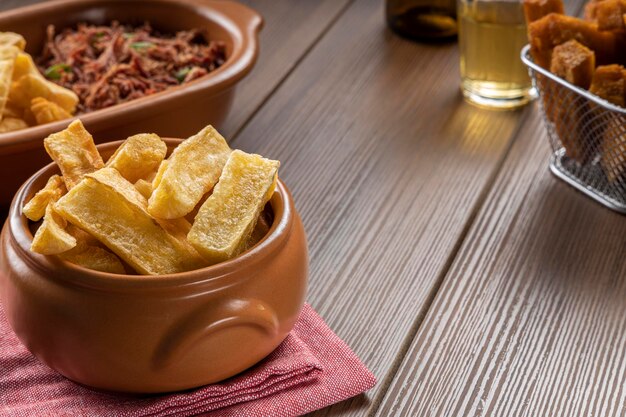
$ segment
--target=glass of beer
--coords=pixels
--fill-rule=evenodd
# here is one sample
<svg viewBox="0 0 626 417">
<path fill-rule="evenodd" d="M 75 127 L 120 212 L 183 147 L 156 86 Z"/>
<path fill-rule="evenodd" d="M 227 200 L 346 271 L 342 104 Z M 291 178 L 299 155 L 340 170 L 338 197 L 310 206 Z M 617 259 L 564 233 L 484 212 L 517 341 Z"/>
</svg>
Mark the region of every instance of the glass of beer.
<svg viewBox="0 0 626 417">
<path fill-rule="evenodd" d="M 457 10 L 459 25 L 459 37 L 461 84 L 463 95 L 468 101 L 484 107 L 509 109 L 518 107 L 527 103 L 537 96 L 526 68 L 520 58 L 521 49 L 528 42 L 524 15 L 521 0 L 457 0 Z"/>
</svg>

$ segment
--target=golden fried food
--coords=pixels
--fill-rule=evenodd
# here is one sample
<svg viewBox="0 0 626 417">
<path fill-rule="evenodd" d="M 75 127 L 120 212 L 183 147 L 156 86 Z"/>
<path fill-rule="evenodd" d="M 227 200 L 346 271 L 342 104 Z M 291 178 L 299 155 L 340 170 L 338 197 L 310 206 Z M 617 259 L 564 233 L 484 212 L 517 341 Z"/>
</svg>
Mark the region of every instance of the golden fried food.
<svg viewBox="0 0 626 417">
<path fill-rule="evenodd" d="M 37 231 L 34 237 L 30 249 L 34 252 L 46 255 L 53 255 L 65 252 L 75 247 L 77 243 L 75 238 L 65 230 L 67 224 L 64 218 L 58 215 L 50 203 L 46 208 L 44 219 Z"/>
<path fill-rule="evenodd" d="M 31 75 L 45 79 L 41 73 L 38 70 L 31 56 L 24 52 L 19 52 L 14 62 L 14 70 L 12 78 L 14 82 L 23 76 L 27 75 Z"/>
<path fill-rule="evenodd" d="M 25 40 L 21 35 L 10 32 L 0 32 L 0 120 L 11 119 L 0 125 L 0 133 L 24 129 L 31 126 L 69 118 L 74 112 L 78 103 L 78 96 L 72 91 L 47 80 L 38 70 L 31 56 L 23 51 L 25 44 Z"/>
<path fill-rule="evenodd" d="M 30 126 L 35 126 L 37 122 L 35 117 L 30 108 L 25 108 L 27 109 L 23 109 L 22 114 L 23 115 L 22 119 Z"/>
<path fill-rule="evenodd" d="M 74 92 L 64 88 L 45 79 L 40 75 L 26 74 L 11 83 L 9 95 L 9 100 L 18 106 L 25 109 L 30 108 L 31 100 L 39 96 L 57 104 L 66 111 L 71 114 L 75 112 L 78 102 L 78 98 Z"/>
<path fill-rule="evenodd" d="M 123 264 L 117 256 L 111 252 L 103 248 L 95 246 L 88 246 L 86 247 L 75 248 L 59 254 L 60 258 L 71 263 L 90 269 L 103 272 L 118 274 L 125 274 L 126 272 Z"/>
<path fill-rule="evenodd" d="M 626 11 L 626 0 L 604 0 L 599 2 L 594 3 L 595 7 L 593 11 L 593 19 L 598 25 L 599 30 L 606 31 L 623 31 L 625 27 L 624 22 L 624 14 Z"/>
<path fill-rule="evenodd" d="M 158 169 L 153 179 L 152 180 L 152 186 L 153 190 L 158 187 L 160 183 L 168 164 L 168 160 L 163 160 Z"/>
<path fill-rule="evenodd" d="M 626 171 L 626 128 L 616 120 L 610 120 L 607 124 L 602 136 L 601 143 L 600 162 L 609 182 L 613 182 L 622 177 Z"/>
<path fill-rule="evenodd" d="M 189 241 L 208 262 L 215 263 L 229 259 L 243 251 L 254 228 L 260 213 L 272 195 L 280 162 L 266 159 L 260 156 L 235 150 L 230 155 L 212 195 L 204 203 L 195 219 L 188 236 Z"/>
<path fill-rule="evenodd" d="M 528 29 L 529 39 L 531 47 L 530 51 L 534 61 L 541 66 L 548 69 L 551 62 L 553 48 L 572 39 L 576 40 L 595 52 L 597 64 L 609 64 L 618 61 L 621 48 L 621 39 L 616 33 L 598 31 L 597 24 L 561 14 L 551 13 L 529 24 Z"/>
<path fill-rule="evenodd" d="M 609 120 L 601 133 L 600 146 L 600 161 L 603 169 L 609 181 L 613 182 L 622 176 L 626 170 L 626 138 L 626 131 L 619 121 L 615 120 Z M 614 65 L 598 66 L 594 75 L 590 91 L 600 97 L 614 104 L 622 107 L 625 105 L 626 83 L 626 72 L 623 66 L 615 64 Z"/>
<path fill-rule="evenodd" d="M 190 213 L 188 213 L 185 217 L 189 222 L 193 223 L 193 222 L 199 211 L 201 207 L 209 196 L 213 193 L 212 192 L 208 192 L 210 193 L 205 194 L 202 198 Z"/>
<path fill-rule="evenodd" d="M 23 207 L 23 215 L 34 221 L 44 218 L 32 245 L 37 253 L 54 254 L 65 260 L 91 269 L 119 274 L 134 270 L 141 274 L 161 275 L 198 269 L 230 258 L 257 244 L 270 231 L 271 216 L 263 210 L 275 190 L 279 162 L 240 151 L 231 151 L 223 138 L 210 126 L 180 144 L 169 159 L 163 159 L 167 153 L 157 135 L 137 135 L 130 138 L 119 147 L 105 167 L 90 135 L 78 119 L 65 129 L 43 140 L 47 151 L 59 166 L 63 176 L 56 175 Z M 190 213 L 172 218 L 157 218 L 149 213 L 149 198 L 154 197 L 155 187 L 163 189 L 169 183 L 170 191 L 183 192 L 184 198 L 176 201 L 176 207 L 199 198 Z M 186 174 L 188 179 L 197 182 L 190 187 L 183 187 L 168 176 L 185 171 L 187 157 L 194 161 L 191 172 Z M 133 184 L 127 178 L 138 178 Z M 175 198 L 164 194 L 162 198 Z M 227 158 L 222 165 L 220 158 Z"/>
<path fill-rule="evenodd" d="M 595 68 L 595 53 L 591 50 L 577 41 L 573 39 L 554 47 L 550 68 L 550 72 L 581 88 L 588 89 L 591 84 L 593 75 Z"/>
<path fill-rule="evenodd" d="M 127 181 L 114 169 L 105 168 L 95 173 L 87 176 L 55 204 L 56 210 L 71 223 L 90 233 L 138 272 L 144 274 L 166 274 L 187 271 L 204 266 L 204 261 L 188 251 L 178 240 L 163 229 L 141 206 L 143 198 L 134 188 L 132 184 Z"/>
<path fill-rule="evenodd" d="M 12 118 L 23 119 L 23 110 L 14 105 L 13 103 L 7 102 L 5 107 L 2 112 L 0 119 L 3 118 L 8 118 L 6 117 Z"/>
<path fill-rule="evenodd" d="M 95 246 L 104 247 L 97 239 L 87 232 L 74 225 L 70 223 L 66 226 L 65 230 L 77 240 L 76 250 L 82 247 Z"/>
<path fill-rule="evenodd" d="M 10 132 L 23 129 L 29 126 L 23 119 L 11 117 L 4 117 L 0 122 L 0 133 Z"/>
<path fill-rule="evenodd" d="M 58 254 L 59 257 L 64 260 L 86 268 L 104 272 L 123 274 L 126 272 L 123 264 L 118 257 L 100 244 L 100 242 L 88 233 L 77 227 L 68 223 L 66 231 L 76 239 L 77 245 L 68 251 Z"/>
<path fill-rule="evenodd" d="M 150 174 L 158 169 L 165 157 L 167 152 L 167 147 L 157 134 L 139 134 L 130 137 L 120 146 L 107 162 L 105 166 L 117 169 L 125 179 L 134 183 L 140 179 L 145 178 Z"/>
<path fill-rule="evenodd" d="M 551 13 L 564 14 L 564 6 L 562 0 L 524 0 L 523 3 L 524 12 L 527 23 L 533 22 Z"/>
<path fill-rule="evenodd" d="M 36 193 L 27 204 L 25 204 L 22 210 L 23 214 L 29 219 L 33 221 L 39 221 L 44 215 L 49 204 L 57 201 L 60 197 L 66 193 L 66 188 L 62 178 L 58 175 L 53 175 L 48 180 L 44 188 Z"/>
<path fill-rule="evenodd" d="M 152 192 L 152 183 L 148 181 L 143 179 L 140 179 L 135 182 L 134 186 L 137 191 L 147 200 L 150 196 Z"/>
<path fill-rule="evenodd" d="M 625 75 L 624 67 L 620 65 L 614 64 L 612 65 L 600 66 L 596 68 L 589 91 L 594 94 L 618 106 L 624 106 L 625 83 L 624 79 Z"/>
<path fill-rule="evenodd" d="M 5 46 L 13 46 L 17 48 L 22 51 L 25 49 L 26 43 L 25 39 L 19 34 L 12 32 L 0 32 L 0 47 Z"/>
<path fill-rule="evenodd" d="M 14 67 L 14 62 L 20 50 L 16 47 L 11 45 L 0 46 L 0 114 L 2 114 L 9 98 L 11 87 L 11 83 Z"/>
<path fill-rule="evenodd" d="M 30 109 L 37 124 L 39 125 L 61 120 L 67 119 L 72 117 L 72 115 L 57 104 L 45 99 L 42 97 L 37 97 L 32 99 Z"/>
<path fill-rule="evenodd" d="M 101 183 L 106 185 L 114 189 L 125 197 L 129 204 L 134 204 L 136 208 L 147 213 L 147 199 L 138 191 L 136 187 L 126 180 L 117 170 L 110 168 L 106 168 L 97 171 L 90 175 Z M 187 241 L 186 236 L 192 226 L 184 217 L 175 219 L 154 219 L 154 221 L 173 237 L 179 241 L 187 255 L 188 258 L 199 264 L 204 263 L 197 252 Z"/>
<path fill-rule="evenodd" d="M 161 175 L 157 174 L 156 185 L 149 200 L 148 210 L 155 218 L 172 219 L 182 217 L 191 212 L 204 195 L 212 189 L 217 181 L 231 151 L 224 138 L 211 126 L 207 126 L 197 134 L 182 142 L 172 153 L 164 170 Z"/>
<path fill-rule="evenodd" d="M 146 211 L 147 207 L 147 201 L 143 195 L 134 187 L 134 185 L 127 180 L 114 168 L 107 167 L 96 171 L 90 175 L 90 177 L 96 179 L 99 183 L 107 186 L 123 196 L 130 203 L 135 205 L 140 210 Z"/>
<path fill-rule="evenodd" d="M 51 135 L 44 139 L 44 145 L 49 155 L 57 164 L 61 171 L 68 190 L 74 187 L 87 174 L 91 173 L 104 166 L 103 161 L 94 143 L 92 136 L 84 127 L 80 120 L 74 120 L 65 130 Z"/>
</svg>

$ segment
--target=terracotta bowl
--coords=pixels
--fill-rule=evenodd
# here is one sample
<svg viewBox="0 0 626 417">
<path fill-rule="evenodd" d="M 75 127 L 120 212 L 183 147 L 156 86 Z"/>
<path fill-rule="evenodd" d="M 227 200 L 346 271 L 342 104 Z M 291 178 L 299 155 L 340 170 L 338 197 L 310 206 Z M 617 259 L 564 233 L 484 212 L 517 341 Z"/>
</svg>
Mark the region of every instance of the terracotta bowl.
<svg viewBox="0 0 626 417">
<path fill-rule="evenodd" d="M 49 164 L 29 179 L 18 191 L 0 237 L 0 298 L 9 322 L 22 343 L 41 361 L 70 379 L 94 388 L 117 392 L 154 393 L 187 389 L 223 380 L 252 366 L 275 349 L 293 327 L 304 302 L 308 270 L 307 247 L 303 227 L 287 188 L 280 180 L 269 204 L 274 220 L 266 237 L 250 250 L 231 260 L 206 268 L 184 273 L 158 276 L 118 275 L 93 271 L 60 260 L 29 252 L 32 236 L 27 219 L 21 215 L 21 207 L 45 182 L 50 175 L 58 172 L 55 166 Z M 104 157 L 110 156 L 120 141 L 98 146 Z M 170 148 L 180 140 L 167 140 Z"/>
<path fill-rule="evenodd" d="M 53 24 L 60 29 L 80 22 L 105 23 L 115 19 L 125 23 L 141 23 L 148 20 L 156 28 L 167 31 L 206 27 L 212 39 L 224 41 L 226 45 L 227 60 L 223 66 L 198 80 L 169 89 L 163 92 L 79 116 L 98 143 L 107 138 L 126 137 L 137 132 L 153 132 L 165 136 L 187 137 L 210 123 L 218 128 L 231 108 L 236 85 L 252 68 L 258 55 L 258 33 L 262 25 L 262 18 L 254 11 L 238 3 L 220 0 L 57 0 L 7 11 L 0 14 L 0 31 L 12 31 L 22 34 L 27 39 L 27 51 L 35 56 L 41 52 L 47 25 Z M 0 179 L 0 209 L 7 208 L 17 188 L 31 175 L 49 161 L 41 145 L 43 138 L 66 127 L 70 120 L 66 120 L 0 135 Z"/>
</svg>

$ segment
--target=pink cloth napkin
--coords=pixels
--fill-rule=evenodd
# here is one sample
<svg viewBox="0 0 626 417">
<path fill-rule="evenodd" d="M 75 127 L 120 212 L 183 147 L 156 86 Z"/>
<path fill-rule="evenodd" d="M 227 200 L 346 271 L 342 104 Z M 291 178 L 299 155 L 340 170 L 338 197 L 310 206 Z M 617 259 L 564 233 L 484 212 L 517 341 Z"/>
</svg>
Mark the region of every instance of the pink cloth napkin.
<svg viewBox="0 0 626 417">
<path fill-rule="evenodd" d="M 291 333 L 277 349 L 259 364 L 241 374 L 223 382 L 180 393 L 139 397 L 107 394 L 93 391 L 70 381 L 41 363 L 24 348 L 12 331 L 0 306 L 0 416 L 184 416 L 200 414 L 214 416 L 295 416 L 319 409 L 364 392 L 374 386 L 375 378 L 343 341 L 339 339 L 310 306 L 305 304 L 299 320 Z"/>
</svg>

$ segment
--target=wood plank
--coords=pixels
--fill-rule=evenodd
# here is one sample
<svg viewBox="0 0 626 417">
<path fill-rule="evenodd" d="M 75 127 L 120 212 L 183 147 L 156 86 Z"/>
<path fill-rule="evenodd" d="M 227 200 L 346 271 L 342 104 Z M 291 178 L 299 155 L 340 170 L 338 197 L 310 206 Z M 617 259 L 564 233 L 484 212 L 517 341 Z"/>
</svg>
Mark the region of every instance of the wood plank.
<svg viewBox="0 0 626 417">
<path fill-rule="evenodd" d="M 543 125 L 536 110 L 530 122 L 521 132 L 499 178 L 435 301 L 379 411 L 379 415 L 470 415 L 571 416 L 575 415 L 624 416 L 626 412 L 626 272 L 624 241 L 626 226 L 624 217 L 607 210 L 553 177 L 547 168 L 550 151 Z"/>
<path fill-rule="evenodd" d="M 550 152 L 543 126 L 536 113 L 524 129 L 459 255 L 426 317 L 379 411 L 378 415 L 515 416 L 624 416 L 626 409 L 626 271 L 624 240 L 626 225 L 624 217 L 600 206 L 552 176 L 547 167 Z"/>
<path fill-rule="evenodd" d="M 297 66 L 301 59 L 351 3 L 351 0 L 280 1 L 271 0 L 240 0 L 240 2 L 248 5 L 259 12 L 264 18 L 264 26 L 260 38 L 260 54 L 257 64 L 248 77 L 237 86 L 238 91 L 230 114 L 224 126 L 221 130 L 226 137 L 234 136 L 273 92 L 286 76 Z"/>
<path fill-rule="evenodd" d="M 550 151 L 545 131 L 537 108 L 528 124 L 522 130 L 498 180 L 441 288 L 379 410 L 377 415 L 475 415 L 488 416 L 511 415 L 564 415 L 624 416 L 626 412 L 626 362 L 624 358 L 626 304 L 626 284 L 621 237 L 626 227 L 623 217 L 600 206 L 553 177 L 547 168 Z"/>
<path fill-rule="evenodd" d="M 221 131 L 227 137 L 233 136 L 269 96 L 280 83 L 293 69 L 310 48 L 353 0 L 327 0 L 305 1 L 240 0 L 257 11 L 264 17 L 265 24 L 260 36 L 260 55 L 254 70 L 236 87 L 238 89 L 231 113 Z M 45 0 L 1 0 L 0 10 L 34 4 Z"/>
<path fill-rule="evenodd" d="M 371 409 L 378 394 L 384 393 L 385 380 L 395 373 L 394 363 L 414 333 L 415 320 L 422 315 L 454 252 L 504 155 L 524 112 L 489 112 L 464 104 L 459 93 L 458 57 L 455 44 L 428 45 L 409 42 L 388 32 L 383 19 L 384 3 L 378 0 L 360 0 L 353 4 L 270 99 L 234 141 L 233 146 L 282 160 L 281 175 L 291 189 L 309 237 L 311 274 L 308 300 L 378 376 L 380 383 L 367 397 L 360 397 L 320 412 L 319 414 L 363 415 Z"/>
</svg>

